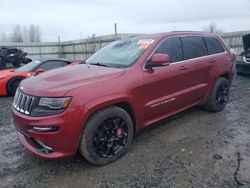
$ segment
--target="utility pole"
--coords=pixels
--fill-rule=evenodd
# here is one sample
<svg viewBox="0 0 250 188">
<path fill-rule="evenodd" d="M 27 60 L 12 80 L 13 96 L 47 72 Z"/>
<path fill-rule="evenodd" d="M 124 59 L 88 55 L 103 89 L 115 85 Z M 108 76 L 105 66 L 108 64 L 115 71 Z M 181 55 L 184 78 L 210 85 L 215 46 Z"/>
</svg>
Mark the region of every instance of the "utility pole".
<svg viewBox="0 0 250 188">
<path fill-rule="evenodd" d="M 117 24 L 115 22 L 114 25 L 115 36 L 116 40 L 118 38 L 117 31 Z"/>
<path fill-rule="evenodd" d="M 60 38 L 60 36 L 58 36 L 58 40 L 59 52 L 59 58 L 62 58 L 62 48 Z"/>
<path fill-rule="evenodd" d="M 80 32 L 80 38 L 82 41 L 82 32 Z"/>
</svg>

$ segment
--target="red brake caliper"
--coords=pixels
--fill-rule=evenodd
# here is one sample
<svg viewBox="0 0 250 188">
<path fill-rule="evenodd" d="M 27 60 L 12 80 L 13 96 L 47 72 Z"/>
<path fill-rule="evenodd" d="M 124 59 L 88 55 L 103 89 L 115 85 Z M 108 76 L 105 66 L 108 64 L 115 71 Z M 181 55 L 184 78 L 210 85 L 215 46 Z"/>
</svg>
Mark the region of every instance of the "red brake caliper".
<svg viewBox="0 0 250 188">
<path fill-rule="evenodd" d="M 123 136 L 122 135 L 122 129 L 120 128 L 118 128 L 116 132 L 116 135 L 119 137 Z"/>
</svg>

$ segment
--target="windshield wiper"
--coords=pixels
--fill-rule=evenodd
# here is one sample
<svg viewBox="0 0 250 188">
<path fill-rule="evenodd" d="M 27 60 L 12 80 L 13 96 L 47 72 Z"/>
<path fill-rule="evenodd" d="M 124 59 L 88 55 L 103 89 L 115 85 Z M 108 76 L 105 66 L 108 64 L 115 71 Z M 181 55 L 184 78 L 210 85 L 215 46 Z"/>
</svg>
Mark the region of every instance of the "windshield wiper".
<svg viewBox="0 0 250 188">
<path fill-rule="evenodd" d="M 86 63 L 85 59 L 83 62 L 82 60 L 80 64 L 86 64 Z"/>
<path fill-rule="evenodd" d="M 90 65 L 94 65 L 101 66 L 108 67 L 108 65 L 104 64 L 97 62 L 99 63 L 90 63 Z"/>
</svg>

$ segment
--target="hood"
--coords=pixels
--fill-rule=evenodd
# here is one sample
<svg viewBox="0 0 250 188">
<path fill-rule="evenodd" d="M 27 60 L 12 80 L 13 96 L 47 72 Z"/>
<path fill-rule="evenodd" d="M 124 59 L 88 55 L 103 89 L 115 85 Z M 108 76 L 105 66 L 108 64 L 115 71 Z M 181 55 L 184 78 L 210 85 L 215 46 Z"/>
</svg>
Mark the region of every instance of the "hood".
<svg viewBox="0 0 250 188">
<path fill-rule="evenodd" d="M 49 71 L 41 74 L 37 76 L 30 77 L 29 79 L 25 79 L 21 84 L 25 93 L 36 96 L 63 96 L 67 92 L 71 90 L 91 84 L 108 80 L 121 76 L 124 71 L 123 69 L 112 68 L 92 65 L 80 64 L 82 65 L 78 65 L 70 67 L 65 67 Z"/>
<path fill-rule="evenodd" d="M 8 69 L 4 70 L 1 70 L 0 73 L 0 79 L 7 78 L 9 79 L 10 78 L 18 76 L 24 77 L 28 77 L 30 75 L 24 75 L 23 73 L 19 73 L 12 71 L 15 69 Z"/>
<path fill-rule="evenodd" d="M 250 51 L 250 34 L 248 34 L 242 37 L 244 48 L 245 51 Z"/>
<path fill-rule="evenodd" d="M 1 70 L 0 73 L 0 77 L 5 75 L 6 76 L 14 73 L 13 70 L 15 69 L 7 69 L 5 70 Z"/>
<path fill-rule="evenodd" d="M 14 72 L 15 69 L 8 69 L 0 71 L 0 79 L 2 78 L 9 77 L 7 78 L 19 77 L 23 77 L 27 78 L 25 77 L 30 77 L 32 74 L 28 72 Z"/>
</svg>

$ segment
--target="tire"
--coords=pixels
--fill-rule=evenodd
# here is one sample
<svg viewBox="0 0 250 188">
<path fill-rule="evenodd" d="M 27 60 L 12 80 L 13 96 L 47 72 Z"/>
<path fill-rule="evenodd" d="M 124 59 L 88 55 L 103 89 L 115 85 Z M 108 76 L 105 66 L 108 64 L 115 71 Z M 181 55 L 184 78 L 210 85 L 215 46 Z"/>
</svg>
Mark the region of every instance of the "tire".
<svg viewBox="0 0 250 188">
<path fill-rule="evenodd" d="M 19 84 L 23 79 L 24 78 L 14 78 L 10 80 L 7 85 L 7 89 L 8 95 L 13 96 L 14 96 L 17 88 Z"/>
<path fill-rule="evenodd" d="M 81 155 L 91 163 L 98 165 L 105 165 L 110 163 L 120 158 L 127 150 L 127 149 L 132 142 L 134 132 L 133 125 L 131 118 L 127 112 L 121 108 L 114 106 L 112 106 L 101 110 L 95 113 L 88 121 L 81 137 L 79 147 L 79 151 Z"/>
<path fill-rule="evenodd" d="M 211 96 L 207 103 L 204 106 L 206 110 L 214 112 L 218 112 L 223 110 L 227 104 L 229 97 L 230 85 L 227 79 L 222 77 L 217 80 L 213 89 L 212 95 Z"/>
</svg>

